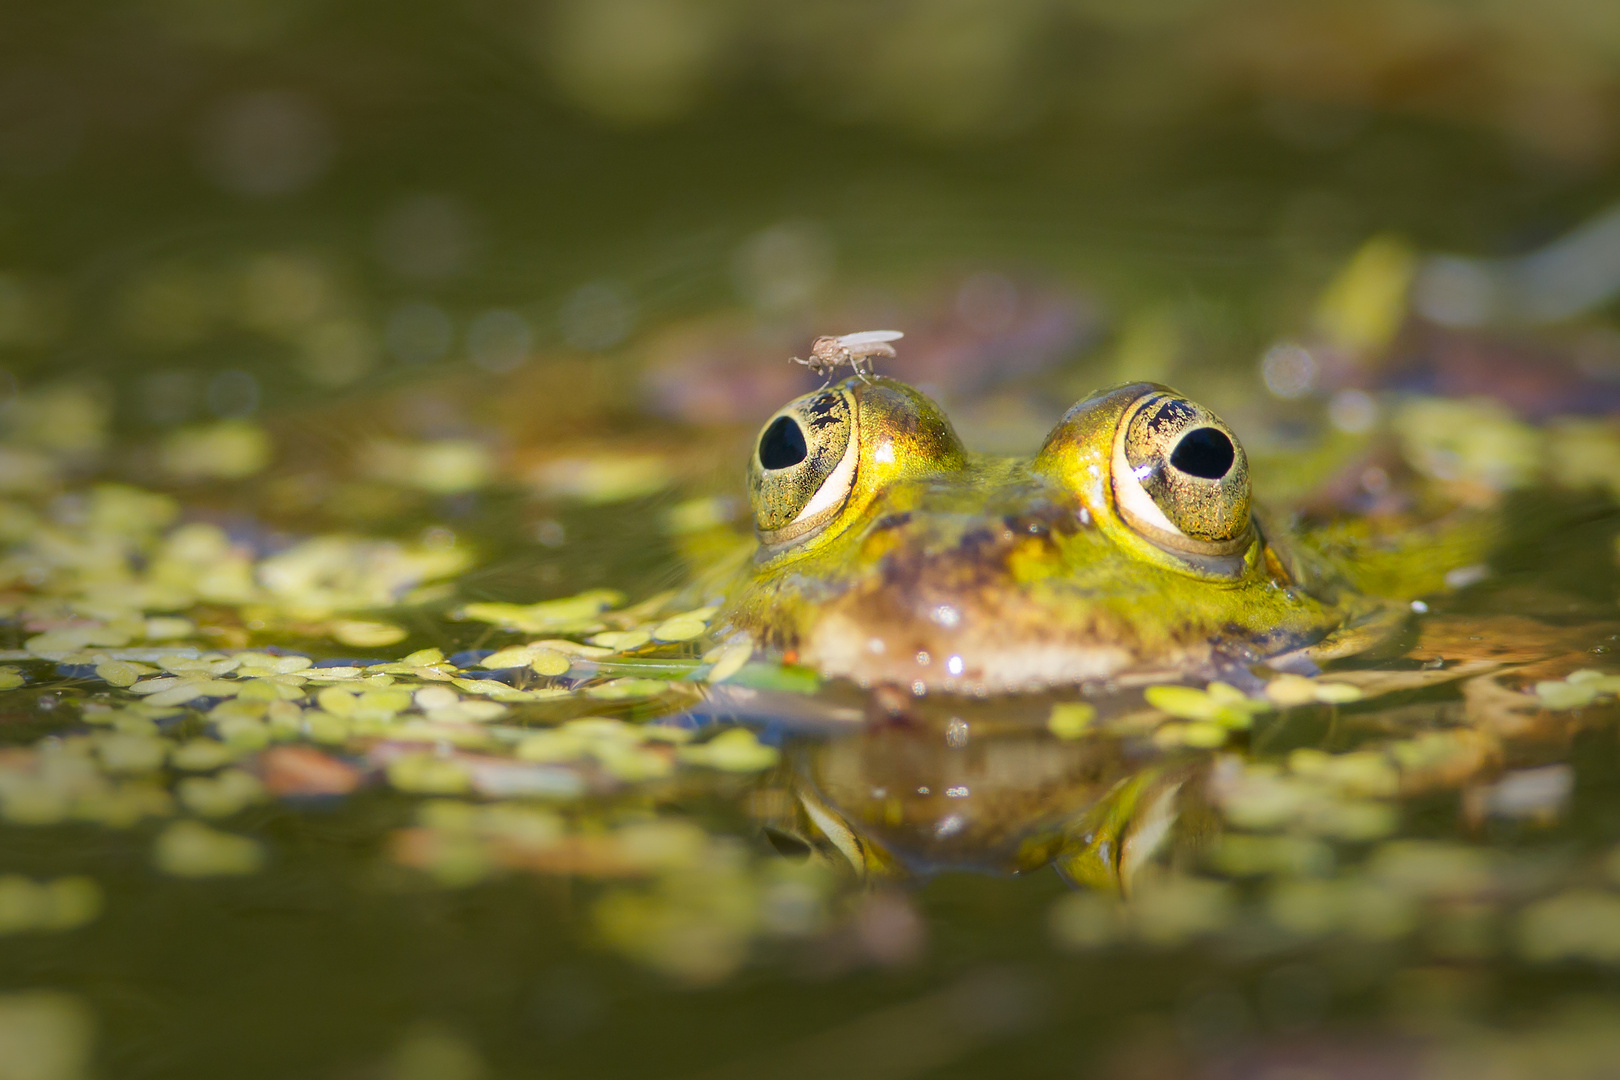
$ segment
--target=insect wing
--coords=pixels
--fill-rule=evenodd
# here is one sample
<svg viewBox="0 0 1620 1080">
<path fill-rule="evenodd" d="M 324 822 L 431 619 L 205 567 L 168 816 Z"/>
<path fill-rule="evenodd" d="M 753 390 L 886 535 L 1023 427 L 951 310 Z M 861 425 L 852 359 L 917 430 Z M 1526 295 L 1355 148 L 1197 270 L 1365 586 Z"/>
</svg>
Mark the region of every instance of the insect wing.
<svg viewBox="0 0 1620 1080">
<path fill-rule="evenodd" d="M 903 332 L 891 330 L 876 330 L 848 334 L 837 338 L 837 342 L 846 348 L 850 348 L 883 343 L 898 340 L 904 336 Z"/>
</svg>

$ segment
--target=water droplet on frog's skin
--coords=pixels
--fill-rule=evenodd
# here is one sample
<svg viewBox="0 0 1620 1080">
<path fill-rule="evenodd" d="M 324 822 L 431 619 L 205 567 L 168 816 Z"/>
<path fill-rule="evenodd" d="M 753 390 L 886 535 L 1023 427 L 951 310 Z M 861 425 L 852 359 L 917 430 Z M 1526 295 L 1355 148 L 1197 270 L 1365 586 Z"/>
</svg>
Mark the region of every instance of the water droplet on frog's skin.
<svg viewBox="0 0 1620 1080">
<path fill-rule="evenodd" d="M 918 795 L 926 796 L 931 794 L 931 789 L 925 785 L 916 789 Z"/>
<path fill-rule="evenodd" d="M 927 687 L 924 681 L 919 679 L 913 682 L 911 688 L 913 695 L 920 698 L 926 695 Z"/>
<path fill-rule="evenodd" d="M 874 655 L 881 655 L 885 652 L 886 644 L 881 638 L 873 637 L 867 643 L 867 650 Z"/>
<path fill-rule="evenodd" d="M 916 653 L 915 660 L 918 665 L 926 667 L 931 664 L 931 654 L 925 650 L 921 650 Z"/>
<path fill-rule="evenodd" d="M 970 728 L 967 722 L 958 717 L 953 717 L 945 729 L 945 740 L 947 745 L 953 748 L 961 748 L 967 745 L 970 737 Z"/>
</svg>

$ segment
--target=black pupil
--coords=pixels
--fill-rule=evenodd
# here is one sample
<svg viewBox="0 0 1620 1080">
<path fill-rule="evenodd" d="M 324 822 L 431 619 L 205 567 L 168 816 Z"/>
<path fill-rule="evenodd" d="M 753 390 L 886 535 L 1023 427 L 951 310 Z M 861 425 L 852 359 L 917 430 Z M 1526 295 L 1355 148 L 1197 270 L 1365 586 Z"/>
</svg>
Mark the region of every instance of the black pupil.
<svg viewBox="0 0 1620 1080">
<path fill-rule="evenodd" d="M 789 416 L 781 416 L 769 425 L 761 437 L 759 448 L 760 463 L 768 470 L 784 469 L 802 462 L 807 457 L 807 448 L 802 428 Z"/>
<path fill-rule="evenodd" d="M 1171 453 L 1170 463 L 1184 473 L 1207 479 L 1219 479 L 1229 471 L 1235 459 L 1235 449 L 1230 438 L 1218 429 L 1201 427 L 1186 433 Z"/>
</svg>

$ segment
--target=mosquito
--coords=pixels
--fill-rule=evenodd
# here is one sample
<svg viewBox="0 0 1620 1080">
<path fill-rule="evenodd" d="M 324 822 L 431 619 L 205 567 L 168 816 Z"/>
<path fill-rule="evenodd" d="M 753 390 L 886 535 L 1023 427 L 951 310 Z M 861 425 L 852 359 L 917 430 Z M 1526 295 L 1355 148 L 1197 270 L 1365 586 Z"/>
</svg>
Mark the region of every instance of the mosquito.
<svg viewBox="0 0 1620 1080">
<path fill-rule="evenodd" d="M 825 379 L 824 386 L 828 384 L 839 368 L 847 364 L 865 382 L 874 372 L 872 358 L 880 356 L 893 358 L 897 353 L 890 343 L 904 337 L 901 331 L 879 330 L 853 333 L 840 336 L 820 336 L 814 342 L 808 358 L 792 357 L 792 362 L 805 366 Z"/>
</svg>

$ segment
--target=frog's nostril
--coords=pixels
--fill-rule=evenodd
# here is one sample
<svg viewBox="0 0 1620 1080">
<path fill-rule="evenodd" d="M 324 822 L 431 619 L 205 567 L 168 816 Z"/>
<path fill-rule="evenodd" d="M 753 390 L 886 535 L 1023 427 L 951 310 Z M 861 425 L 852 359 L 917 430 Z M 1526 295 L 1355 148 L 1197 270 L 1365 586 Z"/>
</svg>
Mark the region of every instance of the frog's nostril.
<svg viewBox="0 0 1620 1080">
<path fill-rule="evenodd" d="M 1187 432 L 1177 444 L 1170 457 L 1170 463 L 1179 470 L 1193 476 L 1214 480 L 1225 476 L 1235 461 L 1235 448 L 1230 438 L 1218 429 L 1211 427 L 1200 427 Z"/>
<path fill-rule="evenodd" d="M 767 470 L 778 470 L 787 468 L 804 461 L 807 456 L 807 445 L 803 431 L 796 421 L 788 416 L 781 416 L 769 425 L 761 437 L 758 451 L 761 465 Z"/>
</svg>

